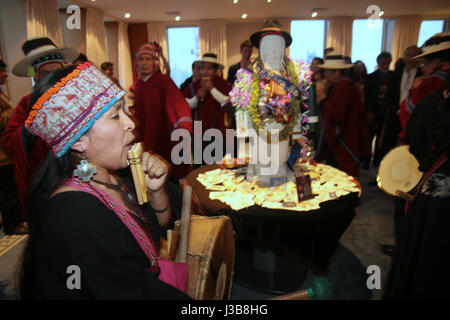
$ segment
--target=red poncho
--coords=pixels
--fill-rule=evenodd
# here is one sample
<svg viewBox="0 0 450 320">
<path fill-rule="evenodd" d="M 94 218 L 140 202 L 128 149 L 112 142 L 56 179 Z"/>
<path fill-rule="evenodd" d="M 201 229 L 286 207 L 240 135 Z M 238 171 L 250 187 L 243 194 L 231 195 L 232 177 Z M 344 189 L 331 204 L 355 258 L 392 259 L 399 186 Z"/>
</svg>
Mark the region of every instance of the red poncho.
<svg viewBox="0 0 450 320">
<path fill-rule="evenodd" d="M 428 95 L 434 92 L 443 88 L 445 84 L 447 78 L 447 74 L 443 72 L 435 72 L 424 78 L 420 84 L 417 87 L 410 89 L 408 97 L 403 100 L 400 105 L 399 111 L 399 115 L 400 121 L 402 127 L 402 131 L 399 135 L 400 138 L 406 138 L 407 136 L 405 131 L 406 125 L 412 112 L 413 112 L 417 104 L 422 100 Z"/>
<path fill-rule="evenodd" d="M 139 140 L 144 142 L 145 148 L 161 156 L 171 164 L 171 150 L 179 142 L 172 142 L 170 138 L 172 131 L 178 128 L 186 129 L 192 134 L 193 130 L 191 109 L 180 91 L 171 78 L 159 73 L 154 73 L 145 83 L 141 78 L 135 83 L 134 94 L 134 111 L 138 122 L 137 129 Z M 172 165 L 171 175 L 177 179 L 184 177 L 191 169 L 191 165 L 185 165 Z"/>
<path fill-rule="evenodd" d="M 350 79 L 343 79 L 332 88 L 325 102 L 323 110 L 323 126 L 319 143 L 319 160 L 323 160 L 327 158 L 329 151 L 333 154 L 343 171 L 355 177 L 359 175 L 359 163 L 364 158 L 370 156 L 370 142 L 368 125 L 363 106 L 359 89 L 354 84 Z"/>
<path fill-rule="evenodd" d="M 26 215 L 26 205 L 27 189 L 33 175 L 38 169 L 49 152 L 49 148 L 43 140 L 38 137 L 37 136 L 34 144 L 30 150 L 27 150 L 23 140 L 23 136 L 24 124 L 28 116 L 30 108 L 29 104 L 30 102 L 31 94 L 30 94 L 23 97 L 18 104 L 6 127 L 3 138 L 3 142 L 5 150 L 9 156 L 13 159 L 15 180 L 19 198 L 25 217 Z"/>
<path fill-rule="evenodd" d="M 193 119 L 196 120 L 202 121 L 202 128 L 203 132 L 211 128 L 215 128 L 221 131 L 225 139 L 226 135 L 226 129 L 230 127 L 231 123 L 226 123 L 225 118 L 226 118 L 224 109 L 221 106 L 213 97 L 209 91 L 208 92 L 203 101 L 199 101 L 196 109 L 193 110 Z M 214 87 L 220 91 L 223 95 L 228 95 L 231 90 L 231 87 L 225 79 L 216 76 L 213 80 Z M 183 92 L 184 96 L 191 99 L 201 87 L 201 79 L 198 79 L 192 84 L 193 88 L 193 93 L 191 85 L 187 86 Z"/>
</svg>

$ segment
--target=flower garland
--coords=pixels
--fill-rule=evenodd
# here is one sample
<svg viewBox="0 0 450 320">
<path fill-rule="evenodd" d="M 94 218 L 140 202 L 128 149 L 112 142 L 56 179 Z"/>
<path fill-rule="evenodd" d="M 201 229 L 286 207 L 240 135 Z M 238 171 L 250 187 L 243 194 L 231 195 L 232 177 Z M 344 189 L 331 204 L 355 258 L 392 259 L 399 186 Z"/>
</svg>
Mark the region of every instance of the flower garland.
<svg viewBox="0 0 450 320">
<path fill-rule="evenodd" d="M 265 134 L 261 135 L 266 138 L 269 144 L 271 141 L 271 133 L 262 127 L 261 122 L 261 116 L 259 112 L 258 105 L 261 96 L 260 87 L 261 80 L 258 74 L 253 73 L 253 79 L 251 85 L 251 90 L 250 101 L 247 110 L 252 121 L 253 128 L 260 134 L 261 130 Z M 288 111 L 287 116 L 287 120 L 288 122 L 279 133 L 279 141 L 288 139 L 294 128 L 297 122 L 300 111 L 301 97 L 297 99 L 292 94 L 290 101 L 291 106 Z M 298 87 L 300 87 L 299 77 L 295 69 L 295 64 L 288 58 L 284 59 L 290 80 Z M 255 63 L 260 63 L 260 59 L 258 58 Z"/>
</svg>

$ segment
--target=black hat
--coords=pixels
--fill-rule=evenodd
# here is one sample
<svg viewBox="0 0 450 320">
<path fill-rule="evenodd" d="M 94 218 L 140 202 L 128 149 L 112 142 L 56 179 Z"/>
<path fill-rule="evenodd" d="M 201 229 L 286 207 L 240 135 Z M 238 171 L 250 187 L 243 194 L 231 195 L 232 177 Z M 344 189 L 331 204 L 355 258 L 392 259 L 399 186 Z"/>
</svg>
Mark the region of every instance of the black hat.
<svg viewBox="0 0 450 320">
<path fill-rule="evenodd" d="M 428 55 L 444 51 L 450 49 L 450 33 L 437 33 L 430 38 L 423 44 L 421 48 L 423 53 L 412 58 L 413 59 L 419 58 Z"/>
<path fill-rule="evenodd" d="M 16 64 L 11 72 L 17 76 L 25 77 L 30 76 L 28 72 L 30 66 L 38 59 L 47 55 L 55 54 L 55 58 L 58 54 L 60 56 L 70 63 L 78 54 L 77 50 L 73 48 L 58 48 L 50 38 L 45 37 L 41 37 L 28 40 L 22 45 L 22 49 L 24 53 L 25 57 Z"/>
<path fill-rule="evenodd" d="M 269 33 L 278 33 L 284 37 L 286 44 L 286 48 L 290 46 L 292 42 L 292 38 L 289 33 L 286 32 L 281 29 L 281 25 L 280 24 L 276 19 L 272 18 L 271 18 L 267 20 L 266 21 L 261 29 L 257 32 L 251 35 L 250 39 L 253 45 L 257 48 L 259 48 L 261 37 L 263 35 Z"/>
</svg>

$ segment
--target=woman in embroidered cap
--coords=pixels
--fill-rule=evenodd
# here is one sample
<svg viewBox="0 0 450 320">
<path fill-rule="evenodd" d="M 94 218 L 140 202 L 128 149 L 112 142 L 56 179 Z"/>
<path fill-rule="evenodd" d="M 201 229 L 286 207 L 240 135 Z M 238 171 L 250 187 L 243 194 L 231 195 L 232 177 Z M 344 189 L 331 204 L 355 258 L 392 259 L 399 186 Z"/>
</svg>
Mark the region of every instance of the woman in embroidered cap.
<svg viewBox="0 0 450 320">
<path fill-rule="evenodd" d="M 135 200 L 133 184 L 120 170 L 127 167 L 127 154 L 135 140 L 134 131 L 135 125 L 124 109 L 124 92 L 88 62 L 80 65 L 58 70 L 47 76 L 35 87 L 31 99 L 31 112 L 25 124 L 27 130 L 40 137 L 49 145 L 51 152 L 29 186 L 30 222 L 30 237 L 24 260 L 21 293 L 23 299 L 146 299 L 151 298 L 178 299 L 189 298 L 183 292 L 157 278 L 162 269 L 158 255 L 161 230 L 172 222 L 172 211 L 166 185 L 168 166 L 159 156 L 143 153 L 142 164 L 150 200 L 147 205 L 139 206 Z"/>
</svg>

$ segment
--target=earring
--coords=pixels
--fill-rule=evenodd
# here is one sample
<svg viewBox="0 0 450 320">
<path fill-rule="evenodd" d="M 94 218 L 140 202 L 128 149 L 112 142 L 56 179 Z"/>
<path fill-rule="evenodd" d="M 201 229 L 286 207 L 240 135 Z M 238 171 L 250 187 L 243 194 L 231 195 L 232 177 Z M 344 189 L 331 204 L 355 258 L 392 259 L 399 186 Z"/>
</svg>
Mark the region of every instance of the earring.
<svg viewBox="0 0 450 320">
<path fill-rule="evenodd" d="M 80 164 L 77 167 L 74 171 L 74 176 L 78 177 L 80 179 L 84 182 L 89 182 L 90 180 L 94 175 L 97 171 L 96 167 L 90 163 L 86 160 L 81 160 Z"/>
</svg>

